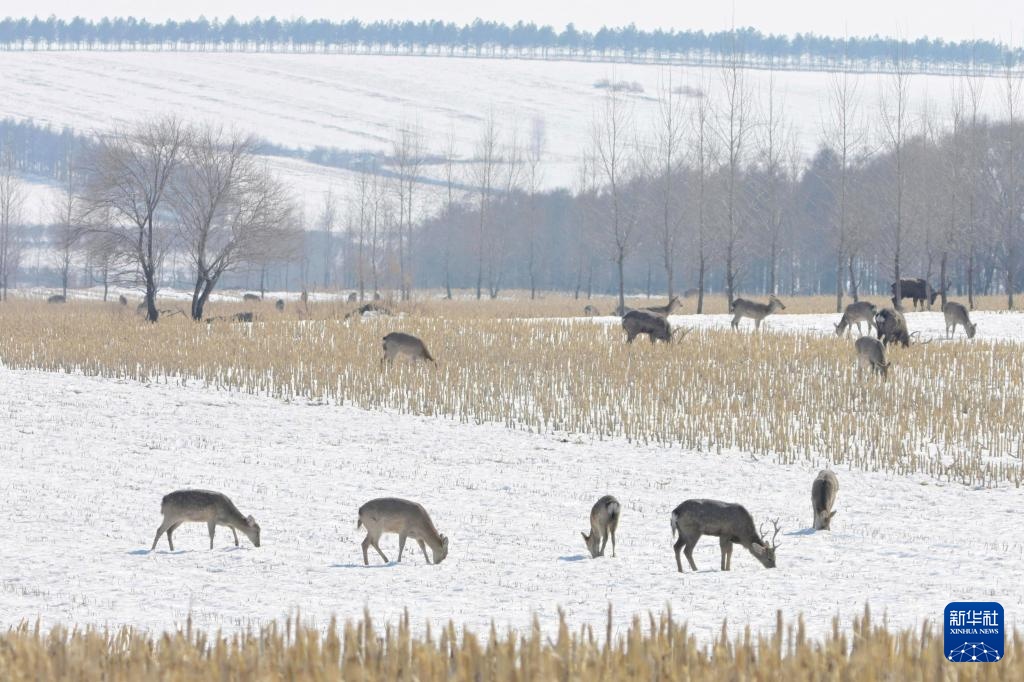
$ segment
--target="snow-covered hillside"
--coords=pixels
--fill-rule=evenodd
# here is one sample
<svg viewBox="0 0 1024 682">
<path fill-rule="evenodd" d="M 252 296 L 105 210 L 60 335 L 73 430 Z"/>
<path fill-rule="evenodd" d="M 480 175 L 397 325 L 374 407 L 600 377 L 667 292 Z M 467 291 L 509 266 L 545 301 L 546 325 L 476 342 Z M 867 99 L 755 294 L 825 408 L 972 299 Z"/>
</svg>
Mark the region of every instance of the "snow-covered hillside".
<svg viewBox="0 0 1024 682">
<path fill-rule="evenodd" d="M 295 403 L 173 385 L 151 385 L 0 368 L 0 627 L 38 617 L 45 623 L 129 623 L 160 630 L 183 622 L 189 613 L 200 626 L 231 631 L 295 612 L 323 624 L 330 614 L 395 619 L 407 607 L 414 623 L 455 621 L 485 632 L 489 623 L 527 628 L 534 612 L 549 629 L 562 605 L 573 623 L 603 624 L 611 602 L 616 624 L 668 604 L 704 642 L 715 637 L 724 617 L 733 628 L 771 629 L 778 609 L 805 614 L 810 636 L 822 634 L 836 613 L 846 622 L 868 603 L 898 626 L 941 617 L 943 605 L 957 599 L 998 599 L 1017 623 L 1024 604 L 1022 494 L 1017 488 L 973 489 L 928 480 L 842 470 L 833 532 L 811 532 L 810 486 L 818 467 L 780 466 L 738 452 L 706 453 L 526 434 L 501 428 L 317 404 Z M 743 502 L 758 521 L 778 516 L 783 527 L 777 569 L 766 570 L 739 547 L 730 573 L 718 571 L 719 543 L 705 537 L 694 553 L 700 572 L 676 573 L 668 515 L 678 503 L 694 496 Z M 451 542 L 450 557 L 438 566 L 426 566 L 414 544 L 401 564 L 362 566 L 355 512 L 363 501 L 388 494 L 422 501 Z M 261 523 L 263 547 L 232 546 L 228 529 L 219 529 L 214 551 L 208 550 L 205 525 L 189 524 L 176 531 L 176 552 L 168 552 L 165 539 L 150 553 L 162 495 L 182 486 L 220 489 Z M 581 537 L 591 503 L 606 492 L 623 502 L 617 558 L 587 559 Z M 397 539 L 387 536 L 383 548 L 394 559 Z"/>
<path fill-rule="evenodd" d="M 516 125 L 524 142 L 533 118 L 544 119 L 548 143 L 544 180 L 548 186 L 571 186 L 577 158 L 590 139 L 590 125 L 606 91 L 593 86 L 602 79 L 640 83 L 643 92 L 623 95 L 634 105 L 633 117 L 640 131 L 650 135 L 657 117 L 657 93 L 666 73 L 663 67 L 648 65 L 417 57 L 211 53 L 2 52 L 0 58 L 0 117 L 26 118 L 85 131 L 100 130 L 153 113 L 175 112 L 190 120 L 223 122 L 282 145 L 306 148 L 321 146 L 350 150 L 389 151 L 396 126 L 415 123 L 423 127 L 430 150 L 440 153 L 453 133 L 460 156 L 470 159 L 484 120 L 492 110 L 504 135 Z M 809 155 L 819 145 L 828 105 L 829 74 L 817 72 L 770 72 L 755 69 L 746 73 L 755 94 L 765 92 L 770 76 L 798 135 L 799 146 Z M 316 203 L 328 185 L 343 185 L 347 173 L 297 161 L 277 160 L 273 162 L 311 204 Z M 952 77 L 913 76 L 911 110 L 940 122 L 948 119 Z M 879 100 L 889 82 L 884 75 L 857 75 L 861 113 L 868 124 L 877 118 Z M 673 74 L 673 84 L 715 93 L 722 76 L 716 69 L 687 68 Z M 984 87 L 984 111 L 999 116 L 999 86 Z"/>
</svg>

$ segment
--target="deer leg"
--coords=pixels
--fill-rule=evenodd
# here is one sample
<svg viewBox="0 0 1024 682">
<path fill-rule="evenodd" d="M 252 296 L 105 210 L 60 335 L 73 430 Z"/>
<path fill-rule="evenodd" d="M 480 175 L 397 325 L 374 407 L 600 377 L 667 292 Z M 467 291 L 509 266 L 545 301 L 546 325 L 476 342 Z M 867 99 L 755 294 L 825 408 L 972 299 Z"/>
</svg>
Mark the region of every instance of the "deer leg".
<svg viewBox="0 0 1024 682">
<path fill-rule="evenodd" d="M 158 528 L 152 547 L 151 546 L 151 551 L 155 550 L 160 537 L 165 532 L 166 532 L 169 526 L 165 518 Z"/>
<path fill-rule="evenodd" d="M 731 323 L 731 326 L 733 329 L 738 331 L 738 327 L 740 319 L 741 319 L 739 315 L 735 315 Z"/>
<path fill-rule="evenodd" d="M 613 559 L 616 555 L 615 550 L 615 534 L 616 526 L 612 525 L 610 528 L 611 539 L 613 550 L 612 555 Z"/>
<path fill-rule="evenodd" d="M 432 563 L 426 552 L 426 547 L 424 541 L 421 539 L 417 539 L 417 542 L 420 547 L 425 559 L 427 565 Z"/>
<path fill-rule="evenodd" d="M 681 534 L 673 545 L 674 552 L 677 565 L 678 572 L 682 573 L 683 571 L 680 558 L 680 552 L 686 542 L 684 538 Z"/>
<path fill-rule="evenodd" d="M 239 541 L 237 535 L 236 529 L 232 526 L 230 526 L 234 539 L 234 543 L 237 548 L 239 545 Z"/>
<path fill-rule="evenodd" d="M 181 525 L 181 521 L 173 524 L 168 527 L 166 532 L 169 546 L 170 550 L 174 551 L 172 539 L 172 533 Z"/>
<path fill-rule="evenodd" d="M 756 318 L 754 319 L 755 325 L 755 330 L 759 331 L 761 322 L 761 318 Z"/>
<path fill-rule="evenodd" d="M 406 543 L 407 537 L 405 534 L 399 534 L 399 551 L 397 560 L 400 564 L 403 555 L 405 543 Z"/>
<path fill-rule="evenodd" d="M 389 560 L 379 547 L 378 542 L 379 536 L 370 539 L 371 544 L 380 556 L 385 563 L 389 563 Z"/>
<path fill-rule="evenodd" d="M 684 554 L 693 571 L 697 571 L 698 570 L 692 558 L 692 553 L 699 538 L 699 536 L 693 539 L 687 538 L 684 550 Z"/>
<path fill-rule="evenodd" d="M 362 552 L 364 560 L 364 565 L 368 565 L 368 554 L 367 552 L 370 545 L 370 539 L 368 534 L 361 544 Z"/>
<path fill-rule="evenodd" d="M 608 528 L 606 527 L 602 534 L 602 541 L 600 547 L 599 555 L 603 557 L 609 536 Z"/>
<path fill-rule="evenodd" d="M 212 550 L 214 546 L 214 542 L 215 528 L 216 524 L 211 520 L 208 524 L 208 528 L 210 540 L 210 549 Z"/>
<path fill-rule="evenodd" d="M 722 537 L 724 538 L 720 538 L 721 562 L 721 571 L 729 571 L 731 567 L 731 556 L 733 544 L 729 539 Z"/>
</svg>

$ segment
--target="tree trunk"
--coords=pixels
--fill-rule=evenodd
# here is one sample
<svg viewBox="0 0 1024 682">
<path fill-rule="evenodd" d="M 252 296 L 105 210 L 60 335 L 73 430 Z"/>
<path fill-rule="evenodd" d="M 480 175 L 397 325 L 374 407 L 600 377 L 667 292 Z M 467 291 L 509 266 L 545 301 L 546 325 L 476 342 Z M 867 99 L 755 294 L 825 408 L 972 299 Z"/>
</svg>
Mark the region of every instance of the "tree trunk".
<svg viewBox="0 0 1024 682">
<path fill-rule="evenodd" d="M 843 271 L 844 267 L 843 258 L 843 254 L 840 252 L 837 257 L 836 270 L 835 290 L 836 298 L 836 313 L 841 313 L 843 309 L 844 281 Z"/>
<path fill-rule="evenodd" d="M 618 279 L 619 301 L 619 315 L 623 314 L 625 310 L 624 301 L 624 260 L 625 256 L 623 248 L 619 248 L 616 260 Z"/>
<path fill-rule="evenodd" d="M 859 294 L 858 279 L 856 275 L 855 256 L 850 254 L 848 264 L 849 276 L 850 294 L 854 302 L 859 302 Z"/>
<path fill-rule="evenodd" d="M 947 302 L 946 282 L 947 272 L 947 263 L 948 255 L 946 251 L 944 250 L 941 255 L 940 262 L 940 280 L 939 284 L 940 288 L 939 293 L 940 294 L 941 308 L 944 308 Z"/>
<path fill-rule="evenodd" d="M 967 293 L 970 311 L 975 309 L 974 292 L 975 251 L 973 244 L 969 247 L 969 251 L 966 277 L 967 283 Z"/>
<path fill-rule="evenodd" d="M 698 271 L 698 297 L 696 314 L 703 314 L 703 310 L 705 289 L 706 263 L 705 255 L 701 252 L 699 256 Z"/>
</svg>

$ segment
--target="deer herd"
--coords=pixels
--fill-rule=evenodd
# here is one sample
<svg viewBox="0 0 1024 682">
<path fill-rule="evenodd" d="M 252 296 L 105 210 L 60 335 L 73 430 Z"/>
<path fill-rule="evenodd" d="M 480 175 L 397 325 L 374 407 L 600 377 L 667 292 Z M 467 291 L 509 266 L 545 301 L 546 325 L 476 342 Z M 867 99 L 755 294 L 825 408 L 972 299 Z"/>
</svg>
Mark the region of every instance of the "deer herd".
<svg viewBox="0 0 1024 682">
<path fill-rule="evenodd" d="M 692 553 L 701 535 L 718 537 L 721 551 L 721 570 L 730 571 L 733 546 L 739 544 L 767 568 L 775 568 L 779 523 L 775 518 L 770 541 L 763 526 L 755 529 L 752 515 L 740 504 L 707 499 L 688 499 L 671 511 L 671 529 L 677 570 L 683 572 L 681 552 L 692 570 L 697 570 Z M 367 530 L 361 545 L 364 564 L 369 565 L 368 549 L 372 547 L 386 564 L 389 560 L 378 544 L 383 533 L 398 534 L 399 545 L 397 561 L 401 561 L 407 539 L 416 540 L 427 563 L 439 564 L 449 555 L 449 538 L 438 532 L 427 510 L 416 502 L 390 497 L 371 500 L 358 509 L 357 527 Z M 212 550 L 217 525 L 229 527 L 237 547 L 239 530 L 260 548 L 260 527 L 252 516 L 243 516 L 230 499 L 221 493 L 203 490 L 178 490 L 163 497 L 161 508 L 163 517 L 152 546 L 153 551 L 164 533 L 173 552 L 172 532 L 185 522 L 206 522 Z M 869 334 L 857 338 L 854 347 L 859 367 L 867 366 L 885 379 L 890 367 L 885 350 L 889 344 L 911 345 L 905 316 L 898 309 L 894 286 L 893 307 L 880 309 L 865 300 L 849 304 L 834 327 L 836 336 L 848 335 L 855 324 L 860 334 L 864 323 Z M 627 344 L 643 334 L 652 342 L 669 341 L 682 331 L 672 329 L 667 317 L 680 303 L 674 296 L 666 306 L 619 310 Z M 592 559 L 604 556 L 610 539 L 612 557 L 616 557 L 616 535 L 622 508 L 615 496 L 606 495 L 598 499 L 590 510 L 590 531 L 580 533 Z M 830 530 L 839 483 L 834 472 L 823 469 L 811 485 L 813 530 Z M 422 340 L 408 333 L 392 332 L 383 338 L 382 369 L 400 356 L 437 363 Z M 766 304 L 737 297 L 730 307 L 732 329 L 737 329 L 742 318 L 751 318 L 757 330 L 766 317 L 787 306 L 772 294 Z M 977 332 L 964 305 L 950 301 L 942 306 L 948 339 L 960 325 L 969 339 Z M 913 298 L 915 307 L 933 302 L 938 294 L 923 280 L 901 280 L 901 298 Z M 597 310 L 588 305 L 584 314 L 597 315 Z"/>
</svg>

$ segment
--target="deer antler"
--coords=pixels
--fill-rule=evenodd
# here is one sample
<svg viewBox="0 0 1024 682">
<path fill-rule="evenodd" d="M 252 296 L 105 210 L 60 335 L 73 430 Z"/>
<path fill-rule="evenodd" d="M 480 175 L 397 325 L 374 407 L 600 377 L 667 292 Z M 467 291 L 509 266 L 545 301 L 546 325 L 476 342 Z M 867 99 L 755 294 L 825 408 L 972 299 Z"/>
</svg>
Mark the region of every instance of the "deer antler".
<svg viewBox="0 0 1024 682">
<path fill-rule="evenodd" d="M 678 335 L 676 339 L 677 343 L 681 342 L 686 335 L 692 331 L 692 329 L 680 329 L 682 328 L 676 330 L 672 333 L 672 337 Z"/>
<path fill-rule="evenodd" d="M 781 530 L 778 517 L 775 519 L 768 519 L 773 524 L 774 530 L 771 540 L 771 546 L 770 548 L 773 552 L 777 547 L 781 546 L 774 541 Z M 764 524 L 763 522 L 759 528 L 762 544 L 768 547 L 767 534 L 764 529 Z"/>
</svg>

